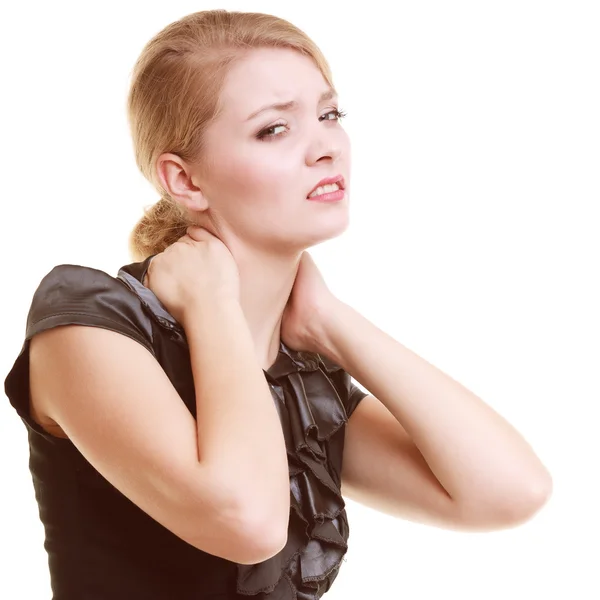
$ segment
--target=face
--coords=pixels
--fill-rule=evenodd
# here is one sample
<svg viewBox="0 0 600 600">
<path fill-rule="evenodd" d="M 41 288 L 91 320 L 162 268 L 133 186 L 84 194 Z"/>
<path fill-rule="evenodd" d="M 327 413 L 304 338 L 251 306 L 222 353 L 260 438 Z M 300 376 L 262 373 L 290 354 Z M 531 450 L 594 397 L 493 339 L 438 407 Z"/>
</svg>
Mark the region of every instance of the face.
<svg viewBox="0 0 600 600">
<path fill-rule="evenodd" d="M 200 220 L 208 218 L 219 236 L 228 246 L 248 245 L 268 252 L 295 253 L 343 233 L 348 224 L 348 194 L 350 183 L 350 140 L 339 121 L 337 97 L 320 99 L 330 89 L 318 68 L 309 58 L 287 49 L 256 49 L 230 70 L 221 96 L 222 112 L 208 130 L 206 138 L 209 160 L 202 171 L 191 169 L 192 182 L 200 189 L 209 209 L 202 214 Z M 327 203 L 307 200 L 307 196 L 321 179 L 337 175 L 344 176 L 346 190 L 341 201 Z M 293 101 L 298 104 L 290 110 L 269 108 L 252 117 L 253 113 L 270 104 Z"/>
</svg>

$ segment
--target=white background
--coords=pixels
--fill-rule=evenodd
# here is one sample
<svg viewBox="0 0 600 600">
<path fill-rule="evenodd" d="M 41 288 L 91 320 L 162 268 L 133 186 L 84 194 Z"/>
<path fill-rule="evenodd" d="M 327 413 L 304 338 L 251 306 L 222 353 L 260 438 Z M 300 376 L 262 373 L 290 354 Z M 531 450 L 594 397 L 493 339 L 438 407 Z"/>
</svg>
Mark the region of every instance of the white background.
<svg viewBox="0 0 600 600">
<path fill-rule="evenodd" d="M 143 208 L 158 198 L 135 166 L 124 110 L 130 71 L 145 42 L 163 27 L 186 14 L 211 8 L 268 12 L 292 21 L 313 37 L 331 63 L 353 149 L 351 225 L 345 234 L 311 250 L 331 290 L 383 329 L 476 393 L 517 427 L 552 472 L 555 492 L 546 507 L 524 527 L 500 532 L 470 534 L 447 531 L 398 520 L 348 500 L 350 550 L 327 600 L 378 598 L 490 600 L 552 598 L 598 599 L 598 460 L 599 268 L 600 20 L 596 1 L 443 1 L 343 3 L 313 2 L 130 2 L 87 3 L 47 2 L 4 3 L 0 14 L 2 198 L 1 249 L 3 338 L 0 348 L 0 369 L 4 379 L 21 349 L 30 299 L 41 278 L 58 263 L 83 264 L 114 274 L 130 261 L 125 240 Z M 0 406 L 0 505 L 0 597 L 12 600 L 51 598 L 46 558 L 29 469 L 26 429 L 5 397 Z"/>
</svg>

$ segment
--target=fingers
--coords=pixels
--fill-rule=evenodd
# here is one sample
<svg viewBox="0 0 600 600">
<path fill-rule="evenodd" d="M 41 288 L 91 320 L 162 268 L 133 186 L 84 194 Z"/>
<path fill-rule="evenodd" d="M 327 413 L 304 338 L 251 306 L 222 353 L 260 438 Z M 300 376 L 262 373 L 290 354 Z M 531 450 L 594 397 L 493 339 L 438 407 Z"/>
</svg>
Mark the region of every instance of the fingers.
<svg viewBox="0 0 600 600">
<path fill-rule="evenodd" d="M 188 237 L 193 240 L 200 241 L 205 241 L 213 235 L 209 231 L 204 228 L 200 226 L 189 226 L 186 231 L 186 235 L 183 237 Z"/>
<path fill-rule="evenodd" d="M 146 270 L 146 273 L 143 279 L 142 284 L 146 287 L 148 287 L 148 280 L 150 268 L 150 266 L 155 257 L 153 257 L 149 260 L 148 265 L 148 266 Z"/>
</svg>

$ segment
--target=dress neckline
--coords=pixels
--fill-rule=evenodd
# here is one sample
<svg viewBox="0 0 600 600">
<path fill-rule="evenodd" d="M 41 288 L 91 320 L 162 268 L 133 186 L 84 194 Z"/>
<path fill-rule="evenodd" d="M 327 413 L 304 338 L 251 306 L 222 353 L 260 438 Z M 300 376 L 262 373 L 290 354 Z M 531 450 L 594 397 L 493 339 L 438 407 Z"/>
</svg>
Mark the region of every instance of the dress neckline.
<svg viewBox="0 0 600 600">
<path fill-rule="evenodd" d="M 180 337 L 183 342 L 185 339 L 185 332 L 182 325 L 169 313 L 159 299 L 150 289 L 143 285 L 143 281 L 147 273 L 151 260 L 157 254 L 152 254 L 142 261 L 122 266 L 119 270 L 117 278 L 121 280 L 130 290 L 138 296 L 152 318 L 160 325 Z M 304 371 L 313 371 L 319 368 L 322 357 L 318 354 L 295 350 L 287 346 L 281 339 L 275 362 L 267 369 L 262 369 L 268 379 L 278 379 L 293 372 Z M 337 369 L 335 365 L 330 365 Z"/>
</svg>

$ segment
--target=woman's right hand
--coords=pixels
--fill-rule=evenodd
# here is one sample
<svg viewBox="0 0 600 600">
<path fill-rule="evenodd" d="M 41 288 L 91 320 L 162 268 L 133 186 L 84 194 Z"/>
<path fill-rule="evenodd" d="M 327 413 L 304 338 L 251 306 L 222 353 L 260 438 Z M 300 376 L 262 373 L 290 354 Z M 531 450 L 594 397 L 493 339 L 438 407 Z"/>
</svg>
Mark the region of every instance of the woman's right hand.
<svg viewBox="0 0 600 600">
<path fill-rule="evenodd" d="M 202 227 L 194 227 L 193 238 L 187 233 L 160 253 L 153 257 L 149 264 L 143 284 L 151 290 L 174 318 L 184 326 L 186 310 L 200 306 L 207 301 L 226 299 L 233 299 L 238 303 L 240 294 L 239 283 L 239 272 L 235 260 L 226 245 L 218 238 Z"/>
</svg>

